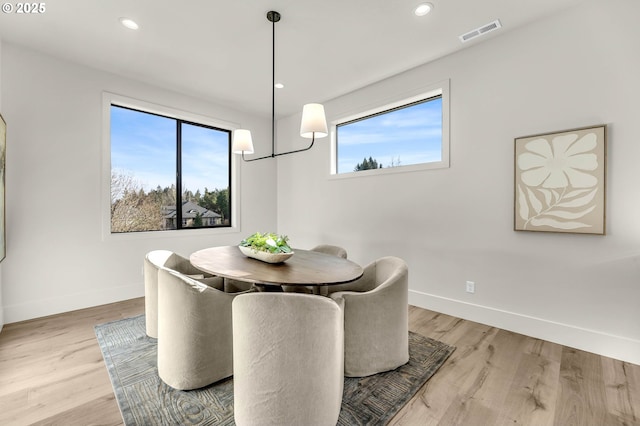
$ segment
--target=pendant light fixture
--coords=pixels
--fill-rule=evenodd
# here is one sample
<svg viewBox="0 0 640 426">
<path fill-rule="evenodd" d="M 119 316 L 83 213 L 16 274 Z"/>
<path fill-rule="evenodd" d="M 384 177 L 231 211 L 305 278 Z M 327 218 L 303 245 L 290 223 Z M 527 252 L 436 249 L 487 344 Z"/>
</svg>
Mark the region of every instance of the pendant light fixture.
<svg viewBox="0 0 640 426">
<path fill-rule="evenodd" d="M 249 159 L 245 159 L 245 154 L 250 154 L 254 153 L 251 132 L 247 129 L 238 129 L 233 132 L 232 151 L 235 154 L 241 154 L 244 161 L 248 162 L 305 151 L 310 149 L 313 145 L 316 138 L 326 137 L 328 133 L 325 114 L 323 105 L 314 103 L 304 105 L 303 109 L 300 133 L 302 137 L 311 139 L 311 144 L 305 148 L 279 153 L 275 153 L 275 23 L 281 20 L 280 12 L 272 11 L 267 12 L 267 18 L 272 24 L 272 104 L 271 127 L 271 137 L 272 151 L 270 155 Z"/>
</svg>

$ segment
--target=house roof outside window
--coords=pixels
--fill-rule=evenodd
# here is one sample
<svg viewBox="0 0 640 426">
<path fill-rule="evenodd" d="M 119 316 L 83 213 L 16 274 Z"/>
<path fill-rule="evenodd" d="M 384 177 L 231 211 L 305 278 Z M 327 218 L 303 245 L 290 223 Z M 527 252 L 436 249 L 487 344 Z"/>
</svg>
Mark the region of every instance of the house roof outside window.
<svg viewBox="0 0 640 426">
<path fill-rule="evenodd" d="M 194 219 L 198 213 L 199 213 L 202 218 L 210 218 L 214 219 L 223 217 L 217 213 L 200 206 L 190 201 L 182 203 L 182 219 Z M 172 219 L 176 217 L 176 206 L 163 206 L 163 214 L 165 219 Z"/>
</svg>

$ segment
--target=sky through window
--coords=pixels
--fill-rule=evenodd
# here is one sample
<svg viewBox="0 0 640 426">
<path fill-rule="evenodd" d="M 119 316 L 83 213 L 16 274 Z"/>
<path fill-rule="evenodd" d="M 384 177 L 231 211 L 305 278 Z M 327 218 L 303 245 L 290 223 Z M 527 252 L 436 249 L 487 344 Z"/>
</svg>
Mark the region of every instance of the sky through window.
<svg viewBox="0 0 640 426">
<path fill-rule="evenodd" d="M 354 171 L 356 165 L 362 163 L 363 159 L 371 157 L 385 168 L 395 166 L 401 166 L 442 161 L 442 97 L 437 98 L 380 114 L 367 117 L 356 121 L 338 125 L 337 148 L 337 173 L 349 173 Z"/>
</svg>

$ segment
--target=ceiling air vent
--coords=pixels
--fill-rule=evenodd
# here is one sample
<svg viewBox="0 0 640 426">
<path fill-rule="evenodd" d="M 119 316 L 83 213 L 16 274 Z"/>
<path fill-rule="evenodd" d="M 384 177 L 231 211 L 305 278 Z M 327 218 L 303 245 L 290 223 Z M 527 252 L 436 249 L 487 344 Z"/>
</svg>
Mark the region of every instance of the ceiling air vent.
<svg viewBox="0 0 640 426">
<path fill-rule="evenodd" d="M 472 39 L 501 28 L 501 24 L 499 20 L 496 20 L 492 22 L 459 36 L 460 41 L 464 43 Z"/>
</svg>

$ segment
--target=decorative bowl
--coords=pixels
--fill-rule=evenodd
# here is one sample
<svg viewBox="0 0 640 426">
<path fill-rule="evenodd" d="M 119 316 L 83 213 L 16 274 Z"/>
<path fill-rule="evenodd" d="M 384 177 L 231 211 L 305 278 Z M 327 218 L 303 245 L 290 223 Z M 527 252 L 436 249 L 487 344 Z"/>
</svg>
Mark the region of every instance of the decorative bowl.
<svg viewBox="0 0 640 426">
<path fill-rule="evenodd" d="M 283 262 L 287 260 L 292 256 L 293 256 L 294 252 L 286 253 L 273 253 L 262 251 L 257 251 L 249 247 L 241 246 L 237 246 L 240 250 L 245 256 L 259 260 L 268 263 L 279 263 Z"/>
</svg>

